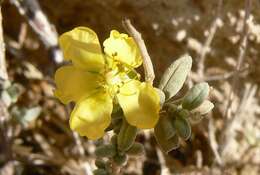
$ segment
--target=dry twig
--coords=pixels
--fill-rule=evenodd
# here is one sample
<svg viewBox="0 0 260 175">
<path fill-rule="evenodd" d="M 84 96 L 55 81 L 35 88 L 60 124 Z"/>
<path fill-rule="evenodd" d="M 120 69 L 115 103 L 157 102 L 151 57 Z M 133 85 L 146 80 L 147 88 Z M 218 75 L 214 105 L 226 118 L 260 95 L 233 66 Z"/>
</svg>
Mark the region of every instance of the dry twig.
<svg viewBox="0 0 260 175">
<path fill-rule="evenodd" d="M 216 13 L 216 17 L 212 23 L 209 30 L 209 34 L 202 48 L 199 56 L 198 67 L 197 74 L 198 72 L 199 80 L 201 81 L 207 79 L 204 74 L 205 70 L 204 71 L 205 67 L 204 66 L 207 53 L 208 53 L 209 49 L 217 30 L 218 26 L 218 21 L 220 20 L 221 16 L 221 11 L 223 3 L 223 0 L 218 0 L 218 4 Z M 218 164 L 221 165 L 222 165 L 222 161 L 218 152 L 217 147 L 218 149 L 217 142 L 215 136 L 215 129 L 213 123 L 213 119 L 211 116 L 210 119 L 208 126 L 209 134 L 209 139 L 210 145 L 215 157 Z"/>
<path fill-rule="evenodd" d="M 218 24 L 218 22 L 221 16 L 221 9 L 223 4 L 223 0 L 219 0 L 218 2 L 217 11 L 216 17 L 211 25 L 209 32 L 209 34 L 200 52 L 199 60 L 198 65 L 198 75 L 202 78 L 203 78 L 204 72 L 204 67 L 206 55 L 208 53 L 209 49 L 210 46 L 212 42 L 214 37 L 217 30 Z"/>
<path fill-rule="evenodd" d="M 229 137 L 231 129 L 235 119 L 236 119 L 236 115 L 233 113 L 232 115 L 232 108 L 234 96 L 237 89 L 239 77 L 237 76 L 233 76 L 232 82 L 231 83 L 231 87 L 228 99 L 228 101 L 224 116 L 225 116 L 226 121 L 224 127 L 221 138 L 222 144 L 221 143 L 222 146 L 220 150 L 222 156 L 225 151 L 227 146 L 230 139 Z M 235 70 L 234 69 L 235 73 L 234 75 L 237 75 L 237 74 L 240 70 L 245 58 L 248 41 L 248 34 L 249 32 L 248 23 L 250 12 L 251 12 L 252 0 L 246 0 L 245 3 L 245 15 L 243 25 L 243 30 L 241 44 L 240 44 L 238 60 Z"/>
<path fill-rule="evenodd" d="M 223 162 L 220 155 L 218 151 L 218 146 L 215 135 L 215 127 L 213 122 L 214 122 L 212 117 L 213 116 L 209 117 L 208 129 L 209 135 L 209 140 L 210 146 L 216 159 L 218 165 L 223 165 Z"/>
<path fill-rule="evenodd" d="M 2 18 L 1 7 L 0 5 L 0 81 L 4 81 L 8 80 L 8 76 L 6 67 L 5 54 L 5 46 L 3 36 L 2 22 Z"/>
<path fill-rule="evenodd" d="M 25 16 L 28 20 L 28 22 L 32 28 L 39 37 L 40 39 L 44 44 L 50 51 L 51 55 L 51 57 L 56 64 L 58 64 L 62 62 L 63 61 L 63 57 L 61 52 L 58 47 L 58 36 L 56 32 L 54 27 L 51 25 L 46 16 L 41 9 L 41 8 L 37 0 L 10 0 L 10 2 L 16 6 L 19 11 L 21 15 Z"/>
<path fill-rule="evenodd" d="M 5 46 L 3 36 L 2 20 L 1 3 L 0 6 L 0 143 L 1 141 L 0 150 L 0 155 L 4 155 L 2 158 L 2 156 L 0 157 L 0 161 L 6 161 L 6 164 L 11 157 L 11 143 L 12 129 L 9 125 L 10 117 L 8 111 L 8 107 L 6 103 L 2 100 L 1 95 L 3 89 L 6 83 L 7 81 L 8 83 L 8 77 L 6 65 L 5 54 Z M 1 159 L 3 159 L 5 160 L 1 160 Z"/>
<path fill-rule="evenodd" d="M 141 52 L 142 57 L 143 59 L 143 63 L 145 76 L 145 80 L 148 81 L 153 82 L 153 81 L 155 77 L 153 66 L 151 59 L 149 55 L 143 39 L 142 38 L 141 34 L 139 33 L 131 23 L 129 19 L 127 19 L 123 21 L 123 25 L 124 27 L 130 35 L 131 36 L 132 36 L 135 41 Z"/>
<path fill-rule="evenodd" d="M 156 150 L 158 158 L 160 163 L 161 169 L 161 174 L 166 175 L 170 175 L 170 171 L 166 164 L 165 156 L 163 154 L 162 150 L 157 147 L 156 146 Z"/>
</svg>

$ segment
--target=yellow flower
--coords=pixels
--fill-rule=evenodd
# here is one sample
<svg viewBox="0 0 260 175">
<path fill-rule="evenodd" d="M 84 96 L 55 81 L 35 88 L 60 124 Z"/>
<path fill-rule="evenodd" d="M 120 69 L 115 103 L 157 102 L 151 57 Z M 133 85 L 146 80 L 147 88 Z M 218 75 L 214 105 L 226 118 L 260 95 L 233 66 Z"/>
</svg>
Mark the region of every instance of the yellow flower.
<svg viewBox="0 0 260 175">
<path fill-rule="evenodd" d="M 137 46 L 132 38 L 125 34 L 121 34 L 116 30 L 111 31 L 109 38 L 105 40 L 103 44 L 104 48 L 104 53 L 102 53 L 98 38 L 95 32 L 88 28 L 84 27 L 78 27 L 60 36 L 59 41 L 63 53 L 66 60 L 70 60 L 73 64 L 64 66 L 58 69 L 55 74 L 55 80 L 57 88 L 54 95 L 59 98 L 64 104 L 71 102 L 75 102 L 76 104 L 71 114 L 70 121 L 70 125 L 71 129 L 76 131 L 82 136 L 86 136 L 91 139 L 97 139 L 103 136 L 105 130 L 110 124 L 113 105 L 118 102 L 124 113 L 126 120 L 132 125 L 142 129 L 153 128 L 156 124 L 158 120 L 160 106 L 159 101 L 159 97 L 155 89 L 150 82 L 139 82 L 139 75 L 134 69 L 142 64 L 142 60 L 140 52 Z"/>
</svg>

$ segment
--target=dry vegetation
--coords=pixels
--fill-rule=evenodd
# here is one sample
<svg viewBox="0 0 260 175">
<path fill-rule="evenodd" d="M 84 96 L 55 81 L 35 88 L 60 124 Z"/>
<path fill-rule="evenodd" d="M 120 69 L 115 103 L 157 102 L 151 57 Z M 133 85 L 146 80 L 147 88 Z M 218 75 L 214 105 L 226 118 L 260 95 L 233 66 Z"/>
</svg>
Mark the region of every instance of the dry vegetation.
<svg viewBox="0 0 260 175">
<path fill-rule="evenodd" d="M 93 168 L 95 168 L 93 151 L 96 145 L 107 141 L 109 136 L 105 137 L 103 141 L 93 142 L 79 136 L 68 128 L 68 120 L 70 107 L 66 107 L 59 103 L 53 96 L 53 73 L 59 65 L 60 53 L 56 48 L 57 38 L 55 31 L 60 34 L 77 26 L 88 26 L 94 29 L 102 40 L 107 37 L 111 29 L 117 29 L 123 32 L 122 19 L 126 17 L 130 18 L 133 24 L 142 34 L 154 64 L 157 82 L 167 66 L 182 54 L 189 53 L 194 59 L 193 68 L 186 85 L 186 89 L 196 82 L 206 80 L 212 86 L 211 99 L 215 104 L 213 112 L 199 124 L 193 126 L 193 136 L 186 142 L 182 142 L 181 147 L 165 155 L 159 150 L 153 136 L 150 132 L 141 133 L 137 139 L 146 146 L 146 155 L 138 158 L 132 157 L 124 170 L 125 174 L 143 174 L 147 175 L 160 174 L 230 174 L 255 175 L 260 174 L 260 59 L 260 1 L 254 0 L 231 0 L 227 1 L 217 0 L 213 1 L 205 0 L 76 0 L 40 0 L 39 3 L 43 13 L 37 12 L 35 17 L 27 4 L 19 6 L 19 0 L 5 0 L 1 6 L 3 22 L 3 37 L 0 36 L 0 45 L 4 37 L 8 77 L 12 84 L 10 90 L 13 99 L 0 98 L 0 105 L 0 175 L 54 175 L 58 174 L 75 175 L 90 175 Z M 0 50 L 0 63 L 1 89 L 7 78 L 3 61 L 4 50 Z M 50 22 L 43 20 L 45 16 L 38 16 L 44 14 Z M 29 2 L 34 0 L 23 0 Z"/>
</svg>

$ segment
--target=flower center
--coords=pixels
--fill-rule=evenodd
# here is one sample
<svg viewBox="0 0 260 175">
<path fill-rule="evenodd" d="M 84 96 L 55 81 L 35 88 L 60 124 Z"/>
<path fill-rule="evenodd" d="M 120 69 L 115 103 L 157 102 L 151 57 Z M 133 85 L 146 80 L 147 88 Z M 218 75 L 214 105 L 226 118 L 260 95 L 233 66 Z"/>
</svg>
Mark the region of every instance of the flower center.
<svg viewBox="0 0 260 175">
<path fill-rule="evenodd" d="M 119 94 L 119 90 L 122 85 L 128 80 L 130 80 L 127 75 L 126 73 L 117 71 L 118 70 L 112 70 L 108 72 L 105 75 L 106 87 L 111 96 L 112 97 L 114 97 L 118 92 Z"/>
</svg>

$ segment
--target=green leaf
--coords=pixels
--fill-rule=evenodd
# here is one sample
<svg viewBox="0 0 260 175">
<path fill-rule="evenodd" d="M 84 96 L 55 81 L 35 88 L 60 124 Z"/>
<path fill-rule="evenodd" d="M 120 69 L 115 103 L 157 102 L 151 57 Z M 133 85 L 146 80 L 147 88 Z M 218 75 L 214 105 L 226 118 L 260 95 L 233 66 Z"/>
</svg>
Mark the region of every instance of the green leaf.
<svg viewBox="0 0 260 175">
<path fill-rule="evenodd" d="M 185 81 L 187 76 L 191 69 L 192 63 L 192 59 L 189 55 L 185 55 L 183 56 L 172 63 L 164 73 L 162 77 L 158 88 L 164 91 L 166 95 L 166 99 L 168 99 L 172 97 L 177 94 L 177 93 L 182 87 Z"/>
<path fill-rule="evenodd" d="M 11 113 L 15 119 L 19 122 L 24 126 L 26 127 L 29 123 L 33 121 L 38 117 L 39 117 L 42 111 L 42 108 L 38 106 L 37 107 L 29 108 L 30 109 L 26 108 L 19 108 L 15 106 L 11 109 Z"/>
<path fill-rule="evenodd" d="M 140 155 L 144 154 L 145 150 L 144 151 L 144 146 L 140 143 L 134 143 L 127 152 L 127 154 L 132 155 Z"/>
<path fill-rule="evenodd" d="M 192 124 L 196 124 L 200 122 L 205 116 L 206 115 L 201 115 L 197 113 L 193 113 L 195 114 L 191 114 L 189 118 L 190 123 Z"/>
<path fill-rule="evenodd" d="M 205 100 L 200 106 L 192 110 L 190 113 L 189 121 L 193 124 L 195 124 L 201 121 L 207 113 L 211 111 L 214 107 L 214 104 L 211 102 L 207 100 Z"/>
<path fill-rule="evenodd" d="M 101 157 L 111 157 L 115 156 L 117 152 L 116 147 L 116 146 L 112 144 L 108 144 L 106 145 L 102 145 L 96 148 L 95 152 L 96 156 Z"/>
<path fill-rule="evenodd" d="M 174 126 L 177 131 L 178 135 L 184 139 L 186 140 L 190 137 L 191 133 L 191 127 L 188 121 L 184 118 L 179 116 L 180 117 L 177 117 L 174 121 Z"/>
<path fill-rule="evenodd" d="M 122 165 L 126 164 L 127 159 L 127 155 L 125 154 L 118 154 L 113 157 L 114 162 L 118 165 Z"/>
<path fill-rule="evenodd" d="M 160 98 L 160 106 L 162 107 L 165 101 L 165 94 L 161 89 L 155 88 Z"/>
<path fill-rule="evenodd" d="M 183 99 L 182 103 L 182 107 L 188 110 L 191 110 L 196 108 L 202 104 L 206 97 L 207 99 L 209 92 L 209 85 L 205 82 L 197 84 L 190 89 L 187 93 Z"/>
<path fill-rule="evenodd" d="M 102 169 L 106 169 L 106 164 L 107 162 L 101 159 L 97 158 L 95 161 L 95 165 L 99 168 Z"/>
<path fill-rule="evenodd" d="M 12 104 L 17 102 L 18 99 L 21 94 L 23 89 L 21 85 L 17 84 L 14 84 L 10 85 L 1 91 L 0 89 L 0 100 L 1 98 L 8 108 L 11 104 Z"/>
<path fill-rule="evenodd" d="M 190 112 L 188 110 L 184 109 L 181 109 L 178 111 L 178 115 L 184 118 L 188 118 L 190 116 Z"/>
<path fill-rule="evenodd" d="M 135 140 L 137 133 L 137 128 L 131 125 L 125 120 L 123 120 L 123 123 L 121 127 L 120 131 L 118 135 L 117 140 L 118 149 L 123 152 L 128 150 L 133 144 Z"/>
<path fill-rule="evenodd" d="M 12 100 L 12 103 L 18 102 L 17 101 L 23 90 L 23 87 L 21 85 L 14 83 L 16 84 L 12 84 L 10 87 L 6 89 Z"/>
<path fill-rule="evenodd" d="M 170 117 L 166 116 L 160 116 L 160 118 L 156 126 L 155 127 L 155 131 L 161 132 L 160 133 L 160 135 L 167 140 L 168 139 L 169 139 L 175 135 L 176 133 L 176 131 L 173 125 L 172 124 Z"/>
<path fill-rule="evenodd" d="M 158 128 L 154 130 L 155 137 L 157 141 L 158 144 L 163 151 L 167 153 L 174 149 L 177 149 L 179 146 L 179 138 L 177 134 L 176 134 L 169 139 L 165 139 L 167 138 L 163 137 L 163 134 L 160 129 L 159 131 Z"/>
<path fill-rule="evenodd" d="M 154 131 L 155 137 L 159 145 L 163 151 L 167 153 L 170 151 L 179 147 L 179 139 L 176 131 L 170 117 L 166 116 L 160 116 L 160 119 L 156 126 L 155 125 Z"/>
<path fill-rule="evenodd" d="M 5 90 L 0 93 L 0 98 L 4 103 L 8 108 L 12 103 L 12 99 L 9 93 Z"/>
<path fill-rule="evenodd" d="M 115 145 L 117 145 L 117 135 L 113 135 L 110 140 L 111 143 Z"/>
<path fill-rule="evenodd" d="M 197 114 L 204 115 L 208 113 L 214 108 L 214 104 L 208 100 L 205 100 L 201 105 L 191 111 L 192 114 Z"/>
<path fill-rule="evenodd" d="M 104 169 L 97 169 L 93 171 L 93 174 L 96 175 L 109 175 L 109 173 Z"/>
</svg>

